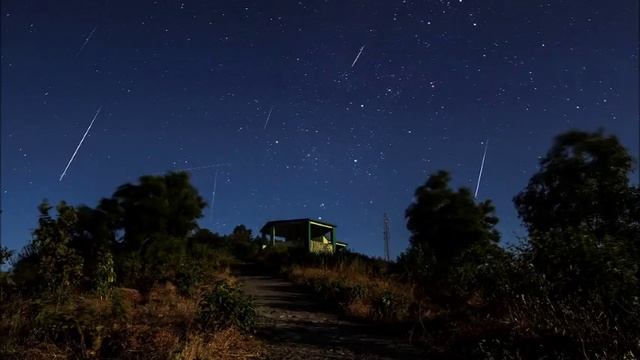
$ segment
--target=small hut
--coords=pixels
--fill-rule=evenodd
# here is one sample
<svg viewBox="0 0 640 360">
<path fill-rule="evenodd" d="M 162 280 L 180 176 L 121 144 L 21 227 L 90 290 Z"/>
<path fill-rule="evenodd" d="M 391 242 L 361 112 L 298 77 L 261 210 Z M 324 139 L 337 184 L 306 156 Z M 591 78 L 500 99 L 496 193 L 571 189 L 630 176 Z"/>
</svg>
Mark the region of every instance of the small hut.
<svg viewBox="0 0 640 360">
<path fill-rule="evenodd" d="M 306 248 L 309 252 L 316 253 L 332 253 L 346 249 L 347 244 L 336 240 L 336 225 L 321 221 L 306 218 L 302 219 L 281 220 L 269 221 L 261 228 L 260 233 L 269 239 L 270 244 L 275 245 L 277 241 L 287 246 Z"/>
</svg>

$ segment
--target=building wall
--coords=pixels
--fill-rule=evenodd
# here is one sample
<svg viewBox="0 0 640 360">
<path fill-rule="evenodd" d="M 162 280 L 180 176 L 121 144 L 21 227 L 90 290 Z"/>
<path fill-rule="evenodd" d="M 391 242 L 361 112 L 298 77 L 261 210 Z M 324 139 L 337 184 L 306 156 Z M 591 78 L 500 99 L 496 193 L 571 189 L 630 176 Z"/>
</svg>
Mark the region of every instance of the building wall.
<svg viewBox="0 0 640 360">
<path fill-rule="evenodd" d="M 333 247 L 331 242 L 322 241 L 321 239 L 312 239 L 311 242 L 310 251 L 316 253 L 321 253 L 325 252 L 329 253 L 333 253 Z"/>
</svg>

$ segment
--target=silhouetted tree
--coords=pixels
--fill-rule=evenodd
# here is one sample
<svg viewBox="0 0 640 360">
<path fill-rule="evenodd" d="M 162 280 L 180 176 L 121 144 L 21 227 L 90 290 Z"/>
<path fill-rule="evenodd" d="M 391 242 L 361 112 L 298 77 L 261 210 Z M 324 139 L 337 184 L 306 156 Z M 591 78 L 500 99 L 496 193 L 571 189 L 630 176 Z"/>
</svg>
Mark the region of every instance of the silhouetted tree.
<svg viewBox="0 0 640 360">
<path fill-rule="evenodd" d="M 192 247 L 201 245 L 208 246 L 212 248 L 219 248 L 225 245 L 224 237 L 223 237 L 216 233 L 214 233 L 207 229 L 199 229 L 193 233 L 189 238 L 189 246 Z"/>
<path fill-rule="evenodd" d="M 235 241 L 243 241 L 247 242 L 252 240 L 252 233 L 251 229 L 247 229 L 245 225 L 241 224 L 236 226 L 233 230 L 232 234 L 230 236 L 230 240 Z"/>
<path fill-rule="evenodd" d="M 115 280 L 114 265 L 112 250 L 115 239 L 115 233 L 110 221 L 107 213 L 98 209 L 93 209 L 87 206 L 81 206 L 77 208 L 77 217 L 78 215 L 77 228 L 78 236 L 73 239 L 72 245 L 84 259 L 84 265 L 83 270 L 85 287 L 96 290 L 101 294 L 105 294 Z"/>
<path fill-rule="evenodd" d="M 77 210 L 63 202 L 56 207 L 58 218 L 53 218 L 50 214 L 51 206 L 44 200 L 39 207 L 40 216 L 38 228 L 33 233 L 33 239 L 23 252 L 14 269 L 17 279 L 26 291 L 44 291 L 56 297 L 58 301 L 62 300 L 66 292 L 74 288 L 80 283 L 82 276 L 83 259 L 72 245 L 73 239 L 78 236 L 77 227 Z"/>
<path fill-rule="evenodd" d="M 92 217 L 96 236 L 100 238 L 110 238 L 115 246 L 115 265 L 117 277 L 122 284 L 147 289 L 156 281 L 174 279 L 177 273 L 182 272 L 187 261 L 187 237 L 198 228 L 197 219 L 201 217 L 206 204 L 190 182 L 187 173 L 167 173 L 163 176 L 142 176 L 139 180 L 139 184 L 127 184 L 120 186 L 110 199 L 103 199 Z M 96 268 L 108 271 L 107 263 Z"/>
<path fill-rule="evenodd" d="M 197 219 L 202 217 L 202 211 L 206 204 L 197 191 L 191 184 L 187 173 L 182 172 L 178 173 L 172 173 L 162 176 L 142 176 L 138 185 L 128 184 L 119 187 L 110 200 L 101 201 L 100 209 L 110 214 L 113 223 L 124 231 L 122 242 L 126 249 L 134 251 L 141 251 L 144 246 L 155 238 L 168 236 L 184 239 L 189 233 L 197 228 Z"/>
<path fill-rule="evenodd" d="M 634 161 L 615 136 L 604 135 L 602 131 L 591 133 L 579 131 L 570 131 L 557 137 L 551 149 L 540 162 L 540 170 L 531 178 L 527 187 L 514 198 L 519 215 L 529 231 L 532 261 L 535 266 L 554 286 L 554 293 L 579 294 L 591 299 L 598 298 L 604 302 L 621 301 L 621 297 L 629 298 L 630 293 L 638 294 L 640 263 L 640 198 L 638 188 L 630 185 L 628 177 Z"/>
<path fill-rule="evenodd" d="M 6 247 L 0 245 L 0 301 L 4 301 L 5 294 L 6 290 L 9 286 L 9 277 L 7 272 L 3 268 L 5 264 L 7 264 L 12 257 L 14 252 Z"/>
<path fill-rule="evenodd" d="M 7 264 L 9 260 L 13 255 L 13 251 L 6 247 L 2 246 L 0 246 L 0 267 L 5 264 Z"/>
<path fill-rule="evenodd" d="M 477 261 L 474 266 L 469 267 L 470 271 L 476 268 L 487 259 L 481 253 L 494 252 L 501 252 L 496 245 L 499 240 L 499 233 L 494 227 L 499 220 L 494 215 L 494 208 L 489 200 L 476 204 L 470 191 L 464 187 L 454 192 L 449 186 L 450 176 L 446 171 L 439 171 L 429 177 L 425 184 L 416 189 L 414 201 L 406 211 L 407 227 L 411 233 L 410 247 L 407 253 L 403 255 L 402 261 L 406 261 L 413 272 L 434 280 L 441 280 L 467 266 L 470 260 Z M 469 256 L 470 252 L 478 254 L 478 256 Z"/>
</svg>

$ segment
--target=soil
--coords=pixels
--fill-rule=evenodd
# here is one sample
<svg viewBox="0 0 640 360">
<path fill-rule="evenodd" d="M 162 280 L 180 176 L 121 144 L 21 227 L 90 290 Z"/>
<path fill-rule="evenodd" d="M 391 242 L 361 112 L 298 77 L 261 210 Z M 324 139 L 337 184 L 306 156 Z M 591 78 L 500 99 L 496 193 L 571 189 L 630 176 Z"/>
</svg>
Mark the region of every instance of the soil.
<svg viewBox="0 0 640 360">
<path fill-rule="evenodd" d="M 274 276 L 259 273 L 256 269 L 248 267 L 240 270 L 237 276 L 242 283 L 244 292 L 254 298 L 259 317 L 256 336 L 266 343 L 268 354 L 267 359 L 302 359 L 306 360 L 325 359 L 423 359 L 426 357 L 416 348 L 408 344 L 408 335 L 396 336 L 391 335 L 385 329 L 344 319 L 333 309 L 325 304 L 313 294 L 290 282 Z"/>
</svg>

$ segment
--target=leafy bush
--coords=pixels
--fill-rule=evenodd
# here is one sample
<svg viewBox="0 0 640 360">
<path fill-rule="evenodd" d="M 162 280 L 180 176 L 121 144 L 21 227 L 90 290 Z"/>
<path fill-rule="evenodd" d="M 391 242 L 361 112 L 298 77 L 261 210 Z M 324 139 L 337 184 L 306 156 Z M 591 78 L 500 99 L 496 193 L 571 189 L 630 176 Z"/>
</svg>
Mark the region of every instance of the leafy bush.
<svg viewBox="0 0 640 360">
<path fill-rule="evenodd" d="M 110 300 L 106 300 L 95 297 L 89 298 L 80 297 L 61 304 L 43 301 L 37 301 L 32 309 L 34 316 L 32 324 L 31 334 L 38 343 L 52 343 L 61 348 L 66 348 L 85 357 L 95 354 L 99 351 L 103 341 L 114 329 L 114 325 L 120 317 L 114 317 L 113 306 Z"/>
<path fill-rule="evenodd" d="M 634 298 L 640 297 L 640 248 L 638 244 L 640 229 L 638 222 L 640 215 L 640 189 L 630 183 L 629 176 L 632 172 L 634 160 L 615 136 L 605 135 L 603 131 L 592 133 L 577 131 L 570 131 L 556 137 L 553 146 L 540 162 L 540 170 L 530 178 L 528 186 L 513 199 L 518 212 L 529 232 L 531 263 L 553 283 L 555 293 L 569 297 L 578 297 L 592 301 L 601 301 L 605 304 L 620 303 L 630 306 Z"/>
<path fill-rule="evenodd" d="M 4 267 L 5 263 L 8 263 L 9 259 L 13 256 L 13 252 L 6 247 L 0 246 L 0 302 L 4 301 L 5 295 L 9 289 L 11 283 L 8 272 L 4 272 Z"/>
<path fill-rule="evenodd" d="M 210 328 L 217 330 L 225 328 L 230 326 L 234 326 L 243 331 L 248 332 L 252 330 L 255 324 L 256 318 L 256 312 L 252 300 L 243 294 L 238 287 L 234 286 L 227 281 L 222 280 L 216 283 L 214 287 L 209 292 L 205 293 L 199 304 L 198 317 L 198 321 L 203 328 Z"/>
<path fill-rule="evenodd" d="M 33 332 L 36 338 L 43 341 L 50 341 L 56 343 L 72 343 L 77 346 L 81 336 L 80 326 L 75 319 L 74 308 L 72 304 L 65 304 L 61 307 L 54 304 L 42 304 L 38 310 L 34 320 L 34 325 Z"/>
<path fill-rule="evenodd" d="M 72 245 L 72 240 L 77 234 L 77 210 L 61 201 L 56 208 L 57 218 L 50 215 L 51 206 L 44 200 L 38 207 L 40 213 L 38 227 L 33 232 L 33 238 L 30 244 L 26 246 L 20 255 L 17 263 L 13 270 L 18 284 L 28 292 L 35 294 L 41 294 L 45 293 L 49 296 L 56 296 L 59 301 L 66 295 L 65 293 L 74 289 L 80 284 L 84 260 Z"/>
</svg>

